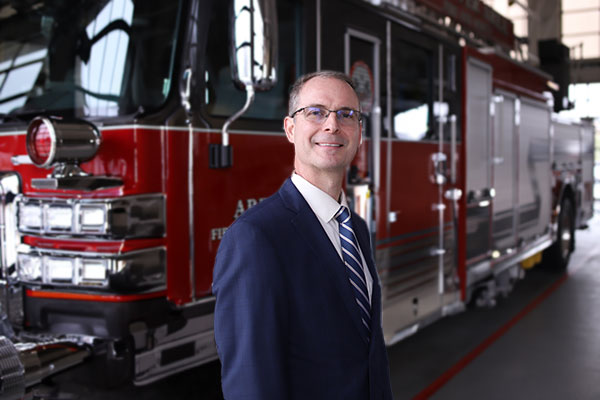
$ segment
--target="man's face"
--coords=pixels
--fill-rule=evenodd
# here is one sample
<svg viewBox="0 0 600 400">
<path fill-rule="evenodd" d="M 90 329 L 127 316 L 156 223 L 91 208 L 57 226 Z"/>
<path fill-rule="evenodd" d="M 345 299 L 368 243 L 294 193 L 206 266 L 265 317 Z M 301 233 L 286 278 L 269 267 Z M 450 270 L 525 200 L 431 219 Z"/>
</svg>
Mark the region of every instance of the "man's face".
<svg viewBox="0 0 600 400">
<path fill-rule="evenodd" d="M 362 125 L 357 119 L 352 123 L 338 121 L 335 112 L 330 113 L 322 123 L 308 120 L 303 112 L 299 112 L 293 118 L 285 117 L 284 124 L 287 138 L 295 146 L 295 169 L 302 175 L 345 171 L 355 155 L 361 140 Z M 304 84 L 298 96 L 298 109 L 310 106 L 316 106 L 330 110 L 349 109 L 359 110 L 359 101 L 353 90 L 346 82 L 333 78 L 315 77 Z"/>
</svg>

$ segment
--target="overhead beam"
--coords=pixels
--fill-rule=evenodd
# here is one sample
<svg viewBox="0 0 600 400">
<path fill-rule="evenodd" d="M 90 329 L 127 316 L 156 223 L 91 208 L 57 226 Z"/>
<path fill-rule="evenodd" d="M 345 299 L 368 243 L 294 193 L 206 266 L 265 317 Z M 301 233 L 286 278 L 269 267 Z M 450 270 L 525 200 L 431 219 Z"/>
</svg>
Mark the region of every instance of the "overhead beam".
<svg viewBox="0 0 600 400">
<path fill-rule="evenodd" d="M 600 58 L 592 58 L 594 59 L 589 59 L 571 60 L 570 71 L 571 79 L 571 83 L 585 83 L 600 82 Z"/>
</svg>

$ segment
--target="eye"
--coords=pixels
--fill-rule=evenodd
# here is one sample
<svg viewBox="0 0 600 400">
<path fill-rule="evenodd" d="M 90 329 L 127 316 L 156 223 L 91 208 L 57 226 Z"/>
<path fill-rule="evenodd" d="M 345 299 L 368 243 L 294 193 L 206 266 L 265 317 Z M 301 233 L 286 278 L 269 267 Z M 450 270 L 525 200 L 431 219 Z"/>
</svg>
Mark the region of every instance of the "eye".
<svg viewBox="0 0 600 400">
<path fill-rule="evenodd" d="M 322 109 L 318 107 L 307 107 L 305 112 L 306 112 L 307 117 L 323 117 L 325 114 L 325 110 Z"/>
<path fill-rule="evenodd" d="M 337 114 L 340 119 L 352 119 L 355 117 L 355 113 L 354 110 L 349 110 L 343 109 L 337 111 Z"/>
</svg>

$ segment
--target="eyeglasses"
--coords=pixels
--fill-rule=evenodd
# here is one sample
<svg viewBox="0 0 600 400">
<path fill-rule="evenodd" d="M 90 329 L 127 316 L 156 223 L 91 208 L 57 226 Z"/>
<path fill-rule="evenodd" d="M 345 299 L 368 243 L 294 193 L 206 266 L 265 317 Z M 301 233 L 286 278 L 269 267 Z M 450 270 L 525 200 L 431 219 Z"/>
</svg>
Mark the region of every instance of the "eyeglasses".
<svg viewBox="0 0 600 400">
<path fill-rule="evenodd" d="M 302 112 L 306 120 L 319 124 L 321 124 L 326 121 L 330 114 L 330 113 L 334 112 L 337 120 L 341 125 L 349 126 L 361 121 L 361 114 L 359 111 L 349 108 L 345 108 L 337 110 L 329 110 L 325 108 L 316 106 L 307 106 L 297 110 L 289 116 L 293 118 L 298 113 Z"/>
</svg>

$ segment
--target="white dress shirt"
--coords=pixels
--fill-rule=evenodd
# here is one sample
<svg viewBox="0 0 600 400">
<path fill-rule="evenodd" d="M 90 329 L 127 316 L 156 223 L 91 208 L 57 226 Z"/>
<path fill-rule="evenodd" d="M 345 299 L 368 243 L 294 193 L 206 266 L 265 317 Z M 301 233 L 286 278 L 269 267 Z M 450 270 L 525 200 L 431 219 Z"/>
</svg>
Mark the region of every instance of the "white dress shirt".
<svg viewBox="0 0 600 400">
<path fill-rule="evenodd" d="M 307 202 L 319 221 L 334 247 L 343 261 L 341 242 L 339 231 L 339 225 L 336 219 L 334 218 L 341 205 L 348 207 L 346 196 L 342 189 L 341 198 L 341 204 L 339 203 L 326 193 L 306 180 L 298 174 L 293 173 L 291 179 L 292 182 L 296 187 Z M 358 244 L 360 252 L 361 260 L 368 291 L 369 301 L 371 301 L 372 294 L 373 280 L 371 275 L 367 267 L 362 250 L 360 248 L 360 244 Z"/>
</svg>

